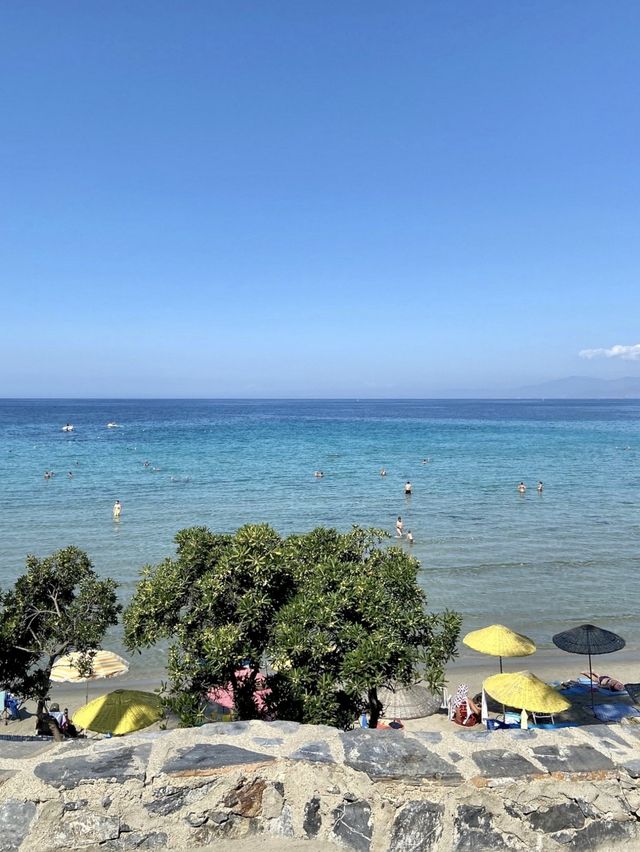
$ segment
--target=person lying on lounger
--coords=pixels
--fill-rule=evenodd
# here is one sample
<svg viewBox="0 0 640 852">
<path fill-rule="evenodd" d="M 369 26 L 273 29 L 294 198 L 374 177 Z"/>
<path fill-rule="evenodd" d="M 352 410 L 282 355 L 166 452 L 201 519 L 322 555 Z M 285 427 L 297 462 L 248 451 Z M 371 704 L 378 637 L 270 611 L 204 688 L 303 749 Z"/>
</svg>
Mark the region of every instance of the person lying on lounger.
<svg viewBox="0 0 640 852">
<path fill-rule="evenodd" d="M 620 681 L 607 675 L 599 675 L 594 672 L 581 672 L 581 674 L 591 680 L 595 684 L 605 689 L 612 691 L 624 691 L 625 687 Z"/>
</svg>

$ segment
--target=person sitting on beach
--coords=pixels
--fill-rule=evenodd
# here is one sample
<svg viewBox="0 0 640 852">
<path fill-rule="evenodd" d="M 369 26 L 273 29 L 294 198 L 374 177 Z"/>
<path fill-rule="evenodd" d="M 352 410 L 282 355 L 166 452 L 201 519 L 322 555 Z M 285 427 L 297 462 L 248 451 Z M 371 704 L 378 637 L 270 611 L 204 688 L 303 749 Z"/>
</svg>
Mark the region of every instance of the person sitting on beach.
<svg viewBox="0 0 640 852">
<path fill-rule="evenodd" d="M 412 493 L 412 486 L 410 481 L 406 481 L 404 488 L 404 492 L 406 496 L 410 496 Z"/>
<path fill-rule="evenodd" d="M 402 537 L 403 531 L 403 522 L 401 516 L 398 516 L 396 523 L 396 536 L 398 537 Z"/>
<path fill-rule="evenodd" d="M 525 493 L 526 491 L 526 486 L 522 480 L 517 487 L 517 490 L 521 493 Z"/>
<path fill-rule="evenodd" d="M 618 680 L 608 675 L 599 675 L 594 672 L 581 672 L 581 674 L 590 680 L 595 684 L 602 688 L 617 692 L 625 690 L 624 684 Z"/>
<path fill-rule="evenodd" d="M 78 735 L 78 731 L 68 714 L 68 710 L 66 707 L 63 712 L 61 712 L 58 703 L 52 703 L 49 708 L 48 715 L 54 719 L 63 735 L 72 738 L 76 738 Z"/>
<path fill-rule="evenodd" d="M 450 710 L 450 719 L 460 726 L 471 727 L 477 725 L 481 720 L 481 712 L 469 695 L 469 688 L 467 684 L 460 684 L 455 695 L 451 701 Z"/>
</svg>

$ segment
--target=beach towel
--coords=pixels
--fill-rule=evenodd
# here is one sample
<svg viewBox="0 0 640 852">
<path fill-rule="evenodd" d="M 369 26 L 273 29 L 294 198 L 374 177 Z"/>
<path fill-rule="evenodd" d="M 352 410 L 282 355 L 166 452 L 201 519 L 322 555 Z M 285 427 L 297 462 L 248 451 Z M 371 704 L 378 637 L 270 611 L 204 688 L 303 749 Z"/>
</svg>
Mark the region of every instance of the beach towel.
<svg viewBox="0 0 640 852">
<path fill-rule="evenodd" d="M 640 716 L 640 710 L 627 704 L 602 703 L 595 706 L 594 714 L 601 722 L 615 722 L 627 717 L 636 716 Z"/>
</svg>

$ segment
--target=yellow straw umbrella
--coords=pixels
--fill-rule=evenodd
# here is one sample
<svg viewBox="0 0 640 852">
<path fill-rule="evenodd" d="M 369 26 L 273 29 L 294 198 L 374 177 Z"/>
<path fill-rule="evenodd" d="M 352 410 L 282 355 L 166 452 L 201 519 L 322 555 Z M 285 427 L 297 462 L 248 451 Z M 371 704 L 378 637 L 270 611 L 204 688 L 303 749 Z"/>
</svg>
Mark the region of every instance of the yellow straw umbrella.
<svg viewBox="0 0 640 852">
<path fill-rule="evenodd" d="M 570 703 L 551 686 L 542 681 L 529 671 L 494 675 L 484 681 L 483 688 L 488 694 L 503 705 L 525 710 L 535 713 L 559 713 L 570 708 Z"/>
<path fill-rule="evenodd" d="M 116 690 L 91 701 L 73 715 L 73 722 L 78 727 L 88 729 L 95 732 L 122 735 L 145 728 L 162 718 L 163 713 L 159 696 L 153 693 L 133 690 Z"/>
<path fill-rule="evenodd" d="M 129 670 L 129 663 L 121 657 L 112 652 L 104 650 L 90 651 L 90 669 L 88 673 L 82 673 L 82 660 L 87 656 L 79 652 L 73 652 L 59 658 L 52 668 L 50 680 L 58 683 L 67 682 L 74 683 L 87 682 L 87 702 L 88 700 L 88 682 L 92 680 L 115 677 L 125 673 Z"/>
<path fill-rule="evenodd" d="M 527 637 L 511 630 L 503 625 L 498 624 L 468 633 L 463 639 L 463 643 L 474 650 L 486 654 L 500 657 L 500 671 L 502 674 L 502 657 L 519 657 L 531 655 L 536 651 L 535 643 Z"/>
</svg>

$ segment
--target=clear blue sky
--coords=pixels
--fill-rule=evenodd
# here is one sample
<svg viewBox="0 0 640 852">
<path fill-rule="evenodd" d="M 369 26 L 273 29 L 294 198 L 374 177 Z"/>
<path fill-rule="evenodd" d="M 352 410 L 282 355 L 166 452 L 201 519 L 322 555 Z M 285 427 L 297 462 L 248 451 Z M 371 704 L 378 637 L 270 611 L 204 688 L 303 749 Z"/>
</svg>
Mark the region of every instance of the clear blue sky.
<svg viewBox="0 0 640 852">
<path fill-rule="evenodd" d="M 446 388 L 503 388 L 566 375 L 640 375 L 640 360 L 577 357 L 580 350 L 640 342 L 640 90 L 640 4 L 635 0 L 561 0 L 457 2 L 350 0 L 172 0 L 4 1 L 0 10 L 2 105 L 0 112 L 2 332 L 0 339 L 0 396 L 428 396 Z"/>
</svg>

